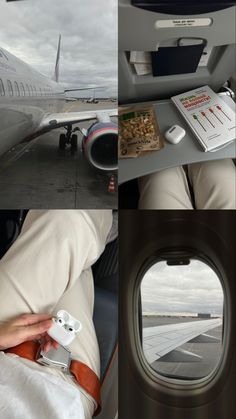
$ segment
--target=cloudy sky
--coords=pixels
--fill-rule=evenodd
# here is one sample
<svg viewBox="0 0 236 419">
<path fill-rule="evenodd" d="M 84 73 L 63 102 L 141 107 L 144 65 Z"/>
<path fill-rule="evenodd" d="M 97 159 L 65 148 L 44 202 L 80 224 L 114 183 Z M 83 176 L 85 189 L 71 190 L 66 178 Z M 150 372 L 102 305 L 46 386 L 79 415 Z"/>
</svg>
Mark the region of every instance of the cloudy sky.
<svg viewBox="0 0 236 419">
<path fill-rule="evenodd" d="M 152 266 L 143 279 L 141 288 L 143 309 L 144 312 L 150 312 L 167 313 L 171 312 L 178 313 L 209 313 L 218 315 L 222 315 L 223 297 L 223 291 L 219 280 L 215 273 L 208 266 L 201 262 L 193 259 L 189 265 L 183 266 L 167 266 L 166 262 L 160 262 Z"/>
<path fill-rule="evenodd" d="M 109 96 L 117 96 L 117 0 L 26 0 L 8 3 L 4 0 L 0 0 L 0 46 L 6 49 L 31 65 L 37 70 L 46 75 L 52 77 L 54 70 L 59 32 L 62 36 L 60 71 L 60 81 L 67 86 L 75 87 L 92 86 L 107 86 L 107 88 L 98 90 L 96 95 Z"/>
</svg>

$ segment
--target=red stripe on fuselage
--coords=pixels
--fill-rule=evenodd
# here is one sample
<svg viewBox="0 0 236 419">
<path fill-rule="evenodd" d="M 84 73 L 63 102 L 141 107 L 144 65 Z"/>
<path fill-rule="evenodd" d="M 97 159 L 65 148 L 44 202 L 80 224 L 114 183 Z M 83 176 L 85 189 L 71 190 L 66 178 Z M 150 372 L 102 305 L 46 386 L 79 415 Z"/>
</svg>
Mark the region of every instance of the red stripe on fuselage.
<svg viewBox="0 0 236 419">
<path fill-rule="evenodd" d="M 85 142 L 89 141 L 94 135 L 100 132 L 110 131 L 112 129 L 116 130 L 114 129 L 116 128 L 113 128 L 109 127 L 111 128 L 106 127 L 108 128 L 103 128 L 96 130 L 88 136 L 85 140 Z M 116 132 L 118 132 L 118 127 L 117 130 Z"/>
</svg>

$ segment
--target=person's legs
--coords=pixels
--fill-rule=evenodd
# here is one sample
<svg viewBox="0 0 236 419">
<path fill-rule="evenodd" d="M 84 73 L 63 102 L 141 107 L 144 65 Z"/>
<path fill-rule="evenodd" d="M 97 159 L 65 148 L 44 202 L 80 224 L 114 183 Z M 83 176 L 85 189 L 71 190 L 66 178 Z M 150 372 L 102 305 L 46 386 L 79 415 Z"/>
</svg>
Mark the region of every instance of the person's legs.
<svg viewBox="0 0 236 419">
<path fill-rule="evenodd" d="M 180 167 L 170 168 L 148 175 L 139 179 L 139 188 L 140 192 L 139 209 L 193 209 L 190 193 L 186 176 L 184 170 L 181 165 Z"/>
<path fill-rule="evenodd" d="M 87 364 L 99 377 L 99 353 L 97 340 L 92 319 L 94 296 L 92 275 L 90 266 L 94 263 L 103 251 L 106 239 L 111 227 L 112 216 L 111 211 L 80 211 L 76 210 L 52 211 L 31 211 L 27 216 L 20 236 L 0 262 L 0 299 L 1 321 L 7 320 L 20 314 L 32 312 L 39 313 L 46 312 L 55 314 L 60 309 L 64 309 L 81 321 L 83 328 L 69 347 L 74 359 L 78 359 Z M 94 408 L 93 403 L 88 395 L 82 392 L 81 396 L 86 416 L 90 418 Z M 31 362 L 33 368 L 50 371 L 50 369 Z M 61 374 L 54 369 L 50 372 Z M 24 361 L 29 365 L 29 361 Z"/>
<path fill-rule="evenodd" d="M 75 284 L 82 272 L 87 270 L 98 258 L 104 249 L 106 238 L 110 230 L 112 219 L 111 210 L 99 211 L 60 210 L 40 211 L 35 210 L 28 213 L 20 235 L 16 241 L 0 261 L 0 299 L 1 321 L 7 320 L 22 313 L 34 313 L 51 312 L 65 292 Z"/>
<path fill-rule="evenodd" d="M 211 161 L 189 165 L 188 170 L 189 179 L 193 187 L 195 199 L 195 204 L 197 209 L 236 209 L 236 172 L 234 162 L 230 159 L 225 159 L 223 160 Z"/>
</svg>

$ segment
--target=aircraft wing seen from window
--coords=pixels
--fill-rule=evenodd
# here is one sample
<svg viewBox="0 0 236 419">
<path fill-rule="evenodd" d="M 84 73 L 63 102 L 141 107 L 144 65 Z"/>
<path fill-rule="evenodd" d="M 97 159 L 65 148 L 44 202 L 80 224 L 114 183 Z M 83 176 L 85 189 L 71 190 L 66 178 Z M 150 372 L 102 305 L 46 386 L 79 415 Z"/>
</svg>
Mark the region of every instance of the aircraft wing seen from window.
<svg viewBox="0 0 236 419">
<path fill-rule="evenodd" d="M 77 112 L 73 112 L 55 113 L 46 115 L 41 122 L 39 129 L 51 128 L 55 128 L 88 120 L 96 120 L 100 122 L 109 122 L 110 117 L 119 115 L 117 109 L 106 109 L 104 110 L 97 110 Z"/>
<path fill-rule="evenodd" d="M 222 324 L 222 319 L 218 318 L 217 319 L 205 320 L 166 325 L 144 328 L 143 331 L 143 346 L 145 357 L 150 364 L 173 351 L 185 343 L 192 341 L 196 342 L 198 341 L 207 342 L 216 340 L 218 339 L 204 333 Z M 191 354 L 193 358 L 197 358 L 197 355 Z"/>
</svg>

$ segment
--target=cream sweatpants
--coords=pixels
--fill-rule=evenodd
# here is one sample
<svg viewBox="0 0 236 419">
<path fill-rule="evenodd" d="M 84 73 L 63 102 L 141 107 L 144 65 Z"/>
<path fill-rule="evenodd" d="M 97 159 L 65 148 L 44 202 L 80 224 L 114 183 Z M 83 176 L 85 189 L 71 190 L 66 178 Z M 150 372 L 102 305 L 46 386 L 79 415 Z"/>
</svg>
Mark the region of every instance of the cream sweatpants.
<svg viewBox="0 0 236 419">
<path fill-rule="evenodd" d="M 33 210 L 28 213 L 22 228 L 21 234 L 0 262 L 0 321 L 5 321 L 23 313 L 51 313 L 56 314 L 59 309 L 65 309 L 82 323 L 82 329 L 69 347 L 72 353 L 72 358 L 77 359 L 85 363 L 99 376 L 100 372 L 100 363 L 99 350 L 93 322 L 94 289 L 91 265 L 97 260 L 104 249 L 107 236 L 111 228 L 112 220 L 112 210 Z M 91 418 L 95 407 L 94 401 L 84 390 L 80 389 L 86 419 Z M 33 362 L 20 359 L 33 368 L 54 374 L 60 375 L 66 380 L 77 386 L 72 378 L 52 368 L 45 367 Z"/>
<path fill-rule="evenodd" d="M 236 209 L 236 170 L 232 159 L 225 159 L 223 160 L 213 161 L 193 164 L 188 166 L 188 177 L 193 190 L 196 209 Z M 182 167 L 177 167 L 165 169 L 139 179 L 139 188 L 140 192 L 139 209 L 193 209 L 193 205 L 188 184 L 186 173 Z"/>
</svg>

